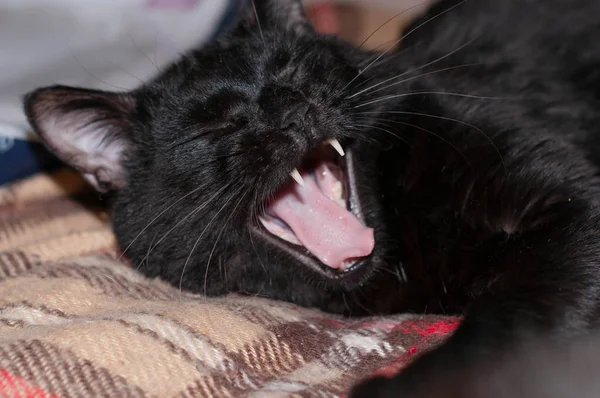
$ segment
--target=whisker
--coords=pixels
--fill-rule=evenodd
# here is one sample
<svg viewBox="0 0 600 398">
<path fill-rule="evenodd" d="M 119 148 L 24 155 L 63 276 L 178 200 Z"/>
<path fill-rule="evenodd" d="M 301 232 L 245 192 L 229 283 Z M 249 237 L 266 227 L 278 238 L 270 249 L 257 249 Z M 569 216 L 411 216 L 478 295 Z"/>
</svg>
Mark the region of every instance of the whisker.
<svg viewBox="0 0 600 398">
<path fill-rule="evenodd" d="M 258 201 L 258 191 L 256 190 L 254 194 L 253 203 L 251 210 L 251 217 L 256 224 L 260 226 L 260 222 L 257 210 L 258 205 L 263 209 L 261 210 L 263 214 L 265 213 L 264 202 L 260 203 Z M 250 228 L 248 228 L 249 238 L 254 251 L 265 273 L 268 271 L 260 256 L 257 249 L 252 236 L 252 232 Z"/>
<path fill-rule="evenodd" d="M 189 192 L 179 199 L 170 205 L 162 211 L 149 222 L 136 236 L 124 250 L 119 257 L 118 260 L 121 260 L 127 251 L 143 233 L 146 229 L 165 213 L 176 205 L 180 202 L 194 193 L 201 189 L 201 187 L 199 187 Z"/>
<path fill-rule="evenodd" d="M 152 248 L 153 244 L 156 239 L 158 235 L 156 234 L 155 234 L 148 247 L 147 255 Z M 148 260 L 147 258 L 145 267 L 148 268 L 149 266 L 149 258 Z M 140 265 L 141 267 L 141 264 Z"/>
<path fill-rule="evenodd" d="M 392 60 L 397 57 L 402 55 L 412 48 L 415 48 L 413 47 L 407 48 L 400 49 L 392 55 L 377 63 L 371 66 L 371 68 L 376 68 Z M 370 77 L 359 83 L 356 87 L 357 89 L 365 85 L 379 76 L 375 75 Z M 394 41 L 390 40 L 386 42 L 379 45 L 375 50 L 388 44 Z M 377 57 L 372 58 L 363 62 L 367 64 Z M 363 66 L 361 63 L 361 67 Z"/>
<path fill-rule="evenodd" d="M 376 62 L 376 63 L 371 66 L 371 68 L 377 68 L 386 63 L 389 62 L 402 55 L 411 49 L 414 49 L 420 45 L 420 43 L 418 43 L 410 47 L 406 47 L 398 50 L 384 59 Z M 383 47 L 383 46 L 392 42 L 394 40 L 391 40 L 387 42 L 379 46 L 379 47 Z M 367 79 L 370 80 L 372 79 Z M 363 84 L 362 82 L 361 85 Z"/>
<path fill-rule="evenodd" d="M 412 9 L 426 5 L 430 2 L 429 1 L 425 1 L 423 2 L 405 9 L 402 11 L 396 14 L 390 18 L 373 31 L 358 47 L 359 49 L 375 34 L 386 25 L 395 19 L 399 16 L 404 14 L 407 12 L 412 10 Z"/>
<path fill-rule="evenodd" d="M 352 312 L 352 311 L 347 302 L 346 295 L 344 291 L 341 292 L 341 293 L 343 301 L 345 306 L 348 311 L 349 316 L 351 316 Z"/>
<path fill-rule="evenodd" d="M 471 64 L 466 64 L 440 69 L 430 72 L 423 73 L 419 75 L 410 77 L 396 82 L 391 83 L 388 85 L 374 90 L 369 94 L 372 94 L 391 87 L 395 85 L 403 83 L 419 78 L 439 73 L 466 67 L 477 66 L 484 65 L 484 63 L 475 63 Z"/>
<path fill-rule="evenodd" d="M 181 294 L 182 288 L 183 278 L 185 271 L 193 253 L 195 250 L 199 242 L 205 233 L 210 227 L 214 221 L 222 211 L 226 208 L 229 203 L 242 188 L 238 188 L 233 195 L 231 195 L 215 215 L 211 219 L 207 225 L 196 240 L 186 260 L 182 269 L 179 286 Z"/>
<path fill-rule="evenodd" d="M 359 135 L 354 138 L 359 139 L 370 144 L 375 144 L 379 141 L 373 139 L 370 137 L 366 137 L 363 135 Z M 360 129 L 355 125 L 343 125 L 343 127 L 349 130 L 353 130 L 360 131 Z M 364 126 L 365 127 L 371 127 L 368 125 L 358 125 L 358 127 Z"/>
<path fill-rule="evenodd" d="M 355 124 L 355 126 L 364 127 L 370 129 L 374 129 L 378 130 L 383 131 L 400 140 L 407 144 L 410 148 L 414 147 L 406 140 L 402 137 L 398 135 L 393 133 L 393 132 L 383 128 L 376 126 L 365 124 Z"/>
<path fill-rule="evenodd" d="M 160 68 L 158 67 L 156 63 L 154 63 L 151 59 L 137 44 L 133 38 L 128 30 L 126 28 L 126 32 L 131 42 L 144 56 L 152 65 L 156 68 L 157 72 L 160 72 Z"/>
<path fill-rule="evenodd" d="M 352 295 L 353 298 L 355 303 L 368 314 L 371 315 L 373 315 L 373 311 L 370 310 L 362 305 L 359 300 L 356 294 L 356 291 L 351 291 Z M 362 293 L 360 289 L 357 291 Z M 364 294 L 363 292 L 363 296 L 364 298 Z"/>
<path fill-rule="evenodd" d="M 357 79 L 361 75 L 367 70 L 369 69 L 372 64 L 376 62 L 382 57 L 397 44 L 409 36 L 421 27 L 432 21 L 455 8 L 461 5 L 468 0 L 464 0 L 460 2 L 439 13 L 420 24 L 401 37 L 401 38 L 395 41 L 383 52 L 364 69 L 363 69 L 342 89 L 345 89 Z"/>
<path fill-rule="evenodd" d="M 281 31 L 282 27 L 279 26 L 280 20 L 281 10 L 281 6 L 280 2 L 276 2 L 276 11 L 275 9 L 276 18 L 273 24 L 274 28 L 275 26 L 276 31 Z M 273 35 L 273 43 L 271 44 L 276 45 L 277 43 L 278 35 Z"/>
<path fill-rule="evenodd" d="M 378 45 L 377 47 L 373 48 L 373 51 L 377 51 L 378 50 L 382 47 L 384 47 L 389 44 L 395 42 L 393 41 L 398 39 L 392 39 L 387 41 L 386 41 Z M 398 50 L 398 53 L 394 53 L 393 57 L 401 53 L 404 53 L 410 49 L 408 48 L 403 48 L 402 50 Z M 366 63 L 370 62 L 379 56 L 379 53 L 367 62 L 364 63 Z M 392 55 L 389 56 L 392 57 Z"/>
<path fill-rule="evenodd" d="M 400 50 L 384 60 L 385 61 L 381 61 L 378 65 L 372 66 L 372 68 L 378 67 L 380 65 L 393 59 L 398 56 L 402 55 L 403 54 L 409 50 L 409 48 L 405 48 L 401 50 Z M 375 75 L 368 78 L 361 82 L 356 85 L 356 89 L 357 89 L 365 85 L 378 77 L 377 73 Z M 347 97 L 345 98 L 349 98 L 351 97 Z"/>
<path fill-rule="evenodd" d="M 445 95 L 476 99 L 497 100 L 507 100 L 511 98 L 505 97 L 499 97 L 483 96 L 452 92 L 434 91 L 416 91 L 414 92 L 403 93 L 401 94 L 384 96 L 358 105 L 353 107 L 354 109 L 362 107 L 383 101 L 391 99 L 409 96 L 416 95 Z"/>
<path fill-rule="evenodd" d="M 416 116 L 433 118 L 458 123 L 473 129 L 481 134 L 493 147 L 497 153 L 502 163 L 504 170 L 505 174 L 508 173 L 505 161 L 499 149 L 488 135 L 480 129 L 472 124 L 458 119 L 436 115 L 429 114 L 416 112 L 404 111 L 387 111 L 383 113 L 402 114 Z M 376 112 L 373 111 L 369 112 L 361 112 L 361 114 L 383 114 L 380 112 Z"/>
<path fill-rule="evenodd" d="M 231 218 L 246 195 L 249 190 L 247 190 L 240 198 L 231 212 L 223 224 L 223 226 L 220 231 L 210 252 L 209 257 L 207 261 L 205 273 L 204 278 L 204 295 L 207 296 L 207 285 L 208 273 L 211 260 L 214 252 L 216 248 L 222 234 L 225 229 Z M 185 269 L 185 265 L 181 275 L 180 282 L 180 293 L 181 295 L 182 283 Z"/>
<path fill-rule="evenodd" d="M 423 131 L 437 138 L 443 142 L 449 145 L 466 161 L 469 166 L 471 166 L 471 164 L 467 157 L 456 147 L 453 143 L 439 135 L 421 126 L 405 122 L 388 119 L 373 118 L 373 120 L 381 120 L 393 123 L 397 123 Z"/>
<path fill-rule="evenodd" d="M 384 266 L 377 266 L 375 269 L 376 272 L 380 272 L 383 273 L 383 272 L 387 273 L 395 278 L 397 277 L 396 273 L 395 273 L 388 269 Z"/>
<path fill-rule="evenodd" d="M 380 85 L 384 84 L 395 79 L 400 78 L 406 75 L 411 73 L 425 68 L 445 59 L 446 58 L 456 53 L 467 46 L 472 43 L 476 39 L 472 39 L 460 46 L 454 50 L 440 57 L 421 66 L 402 73 L 401 74 L 387 79 L 368 88 L 362 90 L 348 97 L 348 99 L 352 98 Z"/>
<path fill-rule="evenodd" d="M 152 248 L 141 261 L 137 268 L 142 264 L 151 253 L 172 231 L 190 217 L 203 209 L 207 206 L 221 193 L 232 184 L 228 184 L 223 187 L 212 196 L 205 202 L 201 205 L 197 207 L 193 210 L 187 215 L 180 220 L 163 235 L 156 243 Z"/>
<path fill-rule="evenodd" d="M 68 49 L 70 54 L 73 58 L 79 65 L 90 77 L 99 82 L 106 85 L 119 90 L 127 91 L 128 89 L 124 87 L 114 85 L 107 82 L 99 78 L 89 71 L 77 57 L 75 54 L 68 41 L 65 43 Z"/>
<path fill-rule="evenodd" d="M 357 120 L 367 122 L 367 124 L 365 125 L 357 125 L 360 126 L 368 126 L 368 128 L 373 128 L 378 126 L 378 125 L 387 127 L 391 130 L 395 130 L 395 127 L 392 126 L 388 124 L 376 120 L 373 124 L 374 119 L 372 118 L 362 118 L 358 117 Z M 404 139 L 400 132 L 394 131 L 390 132 L 389 130 L 386 132 L 390 133 L 393 137 L 398 139 L 407 144 L 408 144 L 408 141 Z M 380 141 L 374 140 L 376 141 L 374 142 L 382 142 Z"/>
<path fill-rule="evenodd" d="M 261 25 L 261 24 L 258 13 L 256 7 L 255 1 L 253 0 L 252 0 L 252 4 L 256 20 L 260 35 L 264 44 L 265 44 L 263 32 Z"/>
<path fill-rule="evenodd" d="M 143 80 L 132 74 L 128 72 L 125 68 L 114 62 L 110 60 L 108 61 L 116 68 L 120 70 L 129 76 L 135 79 L 139 82 L 143 84 L 144 82 Z"/>
</svg>

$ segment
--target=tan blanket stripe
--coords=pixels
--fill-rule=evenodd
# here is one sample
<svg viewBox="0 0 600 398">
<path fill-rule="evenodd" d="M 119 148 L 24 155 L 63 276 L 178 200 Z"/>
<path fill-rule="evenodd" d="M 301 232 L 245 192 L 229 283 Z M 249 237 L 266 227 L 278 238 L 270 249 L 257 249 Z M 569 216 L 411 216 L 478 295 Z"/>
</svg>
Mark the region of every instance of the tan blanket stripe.
<svg viewBox="0 0 600 398">
<path fill-rule="evenodd" d="M 7 346 L 0 348 L 0 356 L 10 361 L 6 369 L 17 375 L 27 379 L 37 378 L 39 385 L 44 387 L 47 391 L 62 397 L 92 396 L 97 397 L 143 397 L 148 396 L 138 387 L 125 381 L 122 377 L 112 374 L 104 368 L 96 367 L 88 361 L 82 360 L 65 350 L 61 350 L 53 346 L 37 340 L 19 341 L 12 343 Z M 72 389 L 73 384 L 78 389 Z"/>
<path fill-rule="evenodd" d="M 121 262 L 103 205 L 75 173 L 63 171 L 53 175 L 40 175 L 0 189 L 0 397 L 68 398 L 73 397 L 267 397 L 335 397 L 345 395 L 350 386 L 368 375 L 400 369 L 416 353 L 438 343 L 457 326 L 456 320 L 430 316 L 422 317 L 403 315 L 362 319 L 345 319 L 285 303 L 235 295 L 217 298 L 208 298 L 183 292 L 158 280 L 145 279 L 134 267 Z"/>
</svg>

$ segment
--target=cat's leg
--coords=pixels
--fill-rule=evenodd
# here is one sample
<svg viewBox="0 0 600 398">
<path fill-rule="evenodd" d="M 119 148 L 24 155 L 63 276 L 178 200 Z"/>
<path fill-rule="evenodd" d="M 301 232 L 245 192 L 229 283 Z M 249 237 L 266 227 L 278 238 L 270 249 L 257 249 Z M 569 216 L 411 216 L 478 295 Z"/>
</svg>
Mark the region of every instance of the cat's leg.
<svg viewBox="0 0 600 398">
<path fill-rule="evenodd" d="M 503 201 L 500 211 L 487 213 L 487 225 L 505 226 L 504 239 L 496 239 L 493 247 L 488 246 L 475 255 L 482 269 L 492 267 L 498 270 L 468 308 L 461 326 L 444 344 L 418 358 L 397 376 L 391 379 L 375 378 L 356 387 L 350 398 L 405 397 L 449 397 L 480 398 L 468 392 L 478 368 L 491 364 L 511 349 L 534 339 L 543 338 L 568 340 L 591 331 L 598 326 L 600 315 L 600 209 L 594 202 L 593 196 L 582 183 L 575 181 L 565 185 L 564 176 L 539 173 L 540 179 L 504 180 L 502 189 L 496 191 L 496 202 Z M 487 196 L 495 189 L 486 189 L 477 200 L 490 202 L 495 199 Z M 505 217 L 511 208 L 514 219 Z M 533 197 L 526 192 L 537 192 Z"/>
</svg>

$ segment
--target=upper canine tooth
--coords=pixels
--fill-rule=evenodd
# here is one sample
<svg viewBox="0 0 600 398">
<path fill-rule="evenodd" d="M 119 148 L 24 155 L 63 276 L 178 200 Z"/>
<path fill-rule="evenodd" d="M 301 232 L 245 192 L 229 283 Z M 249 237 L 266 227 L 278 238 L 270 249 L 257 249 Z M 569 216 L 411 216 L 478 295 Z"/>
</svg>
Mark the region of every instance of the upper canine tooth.
<svg viewBox="0 0 600 398">
<path fill-rule="evenodd" d="M 333 138 L 329 140 L 328 139 L 328 143 L 338 152 L 340 156 L 344 156 L 345 154 L 345 153 L 341 145 L 337 139 Z"/>
<path fill-rule="evenodd" d="M 295 167 L 291 172 L 290 174 L 293 179 L 301 186 L 303 187 L 304 185 L 304 181 L 301 175 L 297 169 Z"/>
</svg>

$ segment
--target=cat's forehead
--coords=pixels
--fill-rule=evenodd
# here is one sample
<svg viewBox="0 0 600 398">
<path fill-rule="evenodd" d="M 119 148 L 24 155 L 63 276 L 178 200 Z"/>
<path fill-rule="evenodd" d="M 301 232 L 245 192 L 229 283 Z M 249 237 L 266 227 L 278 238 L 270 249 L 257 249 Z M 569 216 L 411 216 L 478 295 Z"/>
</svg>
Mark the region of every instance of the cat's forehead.
<svg viewBox="0 0 600 398">
<path fill-rule="evenodd" d="M 318 40 L 300 39 L 293 40 L 284 38 L 272 38 L 268 36 L 263 40 L 255 38 L 230 42 L 219 43 L 196 52 L 192 54 L 200 66 L 215 66 L 210 71 L 212 75 L 219 74 L 229 74 L 236 71 L 253 72 L 248 69 L 259 70 L 263 73 L 276 73 L 281 69 L 293 65 L 323 63 L 331 60 L 331 48 Z"/>
<path fill-rule="evenodd" d="M 241 39 L 223 40 L 192 53 L 199 65 L 214 65 L 214 73 L 226 73 L 231 69 L 248 67 L 263 68 L 267 72 L 277 73 L 279 68 L 285 68 L 291 65 L 303 65 L 329 67 L 338 64 L 352 64 L 355 59 L 365 55 L 361 50 L 336 37 L 315 35 L 298 37 L 284 34 L 267 33 L 263 36 L 255 35 Z"/>
<path fill-rule="evenodd" d="M 358 67 L 350 59 L 353 51 L 361 57 L 364 53 L 340 40 L 320 37 L 295 38 L 277 37 L 265 34 L 264 38 L 260 36 L 220 40 L 187 54 L 141 92 L 142 104 L 157 119 L 164 115 L 195 113 L 200 109 L 208 116 L 215 118 L 223 112 L 218 110 L 232 110 L 253 114 L 255 108 L 265 96 L 282 95 L 290 90 L 301 93 L 316 103 L 327 106 L 343 95 L 348 83 L 358 75 Z"/>
<path fill-rule="evenodd" d="M 304 77 L 309 78 L 311 74 L 319 70 L 323 71 L 335 67 L 342 66 L 344 60 L 336 59 L 335 54 L 331 47 L 323 44 L 316 40 L 290 42 L 281 39 L 268 41 L 266 36 L 264 41 L 257 39 L 235 40 L 218 42 L 187 54 L 178 62 L 174 64 L 147 86 L 162 91 L 196 90 L 201 93 L 208 94 L 216 88 L 221 87 L 244 85 L 257 86 L 274 81 L 284 81 L 291 72 L 301 70 Z"/>
</svg>

